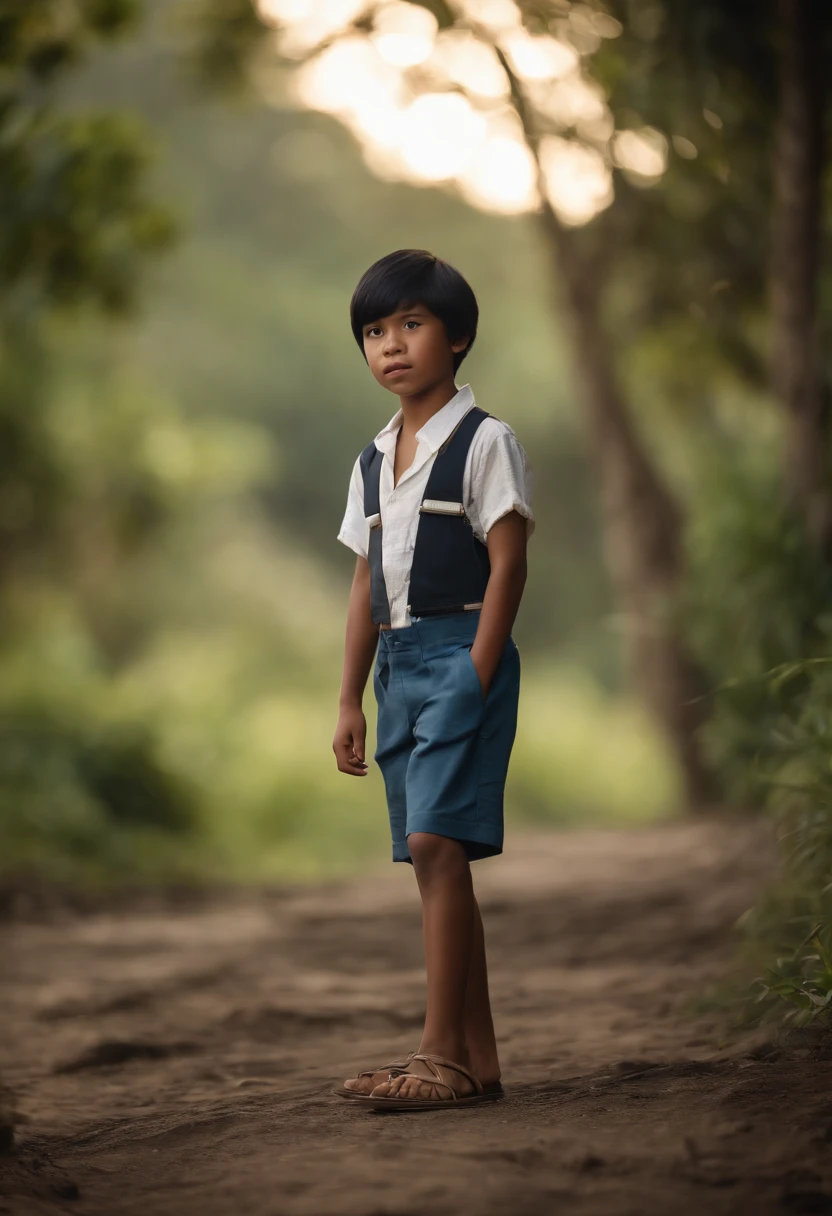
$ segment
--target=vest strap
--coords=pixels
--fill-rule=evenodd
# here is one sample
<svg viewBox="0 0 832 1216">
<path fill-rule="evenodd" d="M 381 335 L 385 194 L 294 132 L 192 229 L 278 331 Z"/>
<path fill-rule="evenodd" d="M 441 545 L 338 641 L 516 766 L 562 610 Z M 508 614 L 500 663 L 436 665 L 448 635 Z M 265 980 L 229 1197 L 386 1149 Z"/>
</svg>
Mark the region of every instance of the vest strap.
<svg viewBox="0 0 832 1216">
<path fill-rule="evenodd" d="M 423 496 L 410 576 L 410 610 L 413 616 L 462 611 L 469 605 L 482 602 L 490 573 L 490 564 L 487 547 L 475 536 L 464 507 L 463 489 L 464 473 L 471 443 L 478 428 L 489 414 L 474 405 L 463 417 L 437 452 Z"/>
<path fill-rule="evenodd" d="M 477 429 L 490 414 L 474 405 L 463 417 L 436 453 L 419 509 L 419 520 L 410 575 L 409 610 L 414 617 L 462 611 L 481 605 L 490 573 L 487 547 L 475 536 L 465 511 L 463 496 L 463 481 L 469 448 Z M 369 548 L 371 618 L 375 624 L 390 624 L 390 610 L 382 563 L 382 540 L 384 529 L 380 511 L 380 479 L 383 456 L 373 440 L 361 453 L 360 464 L 364 485 L 364 511 L 369 527 Z"/>
<path fill-rule="evenodd" d="M 390 624 L 390 611 L 382 561 L 382 539 L 383 529 L 380 511 L 379 490 L 382 454 L 373 441 L 362 452 L 359 461 L 364 483 L 364 509 L 369 527 L 368 560 L 370 571 L 371 618 L 375 624 Z"/>
</svg>

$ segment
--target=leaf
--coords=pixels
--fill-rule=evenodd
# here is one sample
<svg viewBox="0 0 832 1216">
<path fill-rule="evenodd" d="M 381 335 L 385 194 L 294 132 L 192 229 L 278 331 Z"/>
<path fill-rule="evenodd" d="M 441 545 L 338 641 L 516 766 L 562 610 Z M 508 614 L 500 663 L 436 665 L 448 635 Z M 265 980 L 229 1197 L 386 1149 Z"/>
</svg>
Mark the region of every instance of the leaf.
<svg viewBox="0 0 832 1216">
<path fill-rule="evenodd" d="M 783 665 L 775 674 L 769 673 L 769 680 L 770 686 L 773 691 L 778 691 L 794 676 L 803 672 L 804 668 L 804 664 L 800 662 L 794 662 Z"/>
<path fill-rule="evenodd" d="M 815 923 L 808 933 L 797 947 L 794 953 L 793 957 L 797 957 L 798 953 L 820 932 L 823 926 L 821 924 Z"/>
</svg>

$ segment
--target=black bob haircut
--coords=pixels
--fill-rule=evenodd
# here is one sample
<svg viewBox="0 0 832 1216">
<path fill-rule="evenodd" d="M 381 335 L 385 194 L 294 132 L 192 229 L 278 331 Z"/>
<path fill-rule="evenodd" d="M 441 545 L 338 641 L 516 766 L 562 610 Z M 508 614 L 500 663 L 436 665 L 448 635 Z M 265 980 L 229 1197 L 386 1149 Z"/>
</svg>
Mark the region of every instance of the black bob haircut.
<svg viewBox="0 0 832 1216">
<path fill-rule="evenodd" d="M 364 273 L 353 294 L 350 305 L 351 326 L 356 341 L 363 354 L 363 327 L 404 308 L 422 304 L 443 322 L 450 343 L 468 337 L 467 348 L 454 354 L 454 373 L 470 349 L 476 336 L 479 310 L 474 292 L 464 277 L 449 263 L 425 250 L 403 249 L 389 254 L 377 261 Z"/>
</svg>

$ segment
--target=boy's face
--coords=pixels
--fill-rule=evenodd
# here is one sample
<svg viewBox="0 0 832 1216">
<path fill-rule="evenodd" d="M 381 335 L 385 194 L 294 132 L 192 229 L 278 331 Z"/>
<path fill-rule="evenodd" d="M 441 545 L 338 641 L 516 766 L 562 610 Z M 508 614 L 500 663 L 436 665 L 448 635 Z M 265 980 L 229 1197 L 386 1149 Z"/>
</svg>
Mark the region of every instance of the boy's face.
<svg viewBox="0 0 832 1216">
<path fill-rule="evenodd" d="M 453 376 L 453 355 L 468 346 L 467 337 L 451 344 L 443 322 L 423 305 L 414 303 L 363 327 L 363 345 L 369 368 L 379 384 L 402 397 L 417 395 Z"/>
</svg>

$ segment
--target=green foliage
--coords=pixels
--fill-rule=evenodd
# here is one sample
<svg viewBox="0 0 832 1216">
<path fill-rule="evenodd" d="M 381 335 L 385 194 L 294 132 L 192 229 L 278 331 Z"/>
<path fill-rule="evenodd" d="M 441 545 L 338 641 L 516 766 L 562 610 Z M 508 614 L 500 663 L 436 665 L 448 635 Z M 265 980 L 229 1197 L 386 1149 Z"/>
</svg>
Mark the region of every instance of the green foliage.
<svg viewBox="0 0 832 1216">
<path fill-rule="evenodd" d="M 137 262 L 146 254 L 167 247 L 175 231 L 169 211 L 144 200 L 142 184 L 150 159 L 149 143 L 136 121 L 110 114 L 57 119 L 40 112 L 19 115 L 16 121 L 8 122 L 0 147 L 0 170 L 5 186 L 0 205 L 0 299 L 18 289 L 29 310 L 39 301 L 64 307 L 90 298 L 109 311 L 124 311 L 135 299 Z"/>
<path fill-rule="evenodd" d="M 191 0 L 183 6 L 179 22 L 190 36 L 192 47 L 186 60 L 197 80 L 212 92 L 244 92 L 248 81 L 250 63 L 266 36 L 266 27 L 257 12 L 255 0 Z"/>
<path fill-rule="evenodd" d="M 624 129 L 650 124 L 668 139 L 668 169 L 656 185 L 646 188 L 620 173 L 616 179 L 616 201 L 601 217 L 614 272 L 610 308 L 633 401 L 642 400 L 646 373 L 659 410 L 675 412 L 689 426 L 712 410 L 729 377 L 752 393 L 766 388 L 767 372 L 759 319 L 766 309 L 769 259 L 772 142 L 774 125 L 774 57 L 770 26 L 747 4 L 686 4 L 680 0 L 622 0 L 608 7 L 623 25 L 621 38 L 604 41 L 592 59 L 591 72 L 605 87 L 617 126 Z"/>
<path fill-rule="evenodd" d="M 630 697 L 610 697 L 592 678 L 585 663 L 578 667 L 543 662 L 524 666 L 520 717 L 512 757 L 507 797 L 512 814 L 542 825 L 584 823 L 633 823 L 649 821 L 672 813 L 679 804 L 678 775 L 652 721 Z"/>
<path fill-rule="evenodd" d="M 746 1010 L 746 1016 L 777 1020 L 789 1025 L 804 1025 L 813 1020 L 832 1027 L 832 793 L 832 771 L 829 742 L 832 725 L 832 656 L 807 662 L 793 662 L 767 673 L 765 681 L 769 703 L 777 707 L 759 757 L 762 780 L 776 821 L 783 854 L 782 874 L 775 884 L 741 921 L 747 951 L 765 967 L 754 983 L 753 999 Z M 832 634 L 828 635 L 826 650 L 832 652 Z M 784 1013 L 783 1001 L 792 1007 Z"/>
<path fill-rule="evenodd" d="M 145 181 L 150 160 L 150 145 L 144 128 L 132 118 L 111 113 L 56 114 L 54 88 L 57 78 L 82 58 L 96 38 L 109 38 L 129 25 L 139 10 L 133 0 L 90 0 L 85 4 L 60 3 L 56 0 L 35 0 L 0 13 L 0 177 L 4 182 L 0 212 L 0 325 L 7 326 L 16 309 L 31 318 L 39 308 L 76 304 L 88 299 L 108 310 L 122 311 L 134 302 L 138 267 L 147 253 L 167 247 L 175 231 L 171 213 L 146 197 Z"/>
<path fill-rule="evenodd" d="M 0 0 L 0 64 L 7 73 L 11 70 L 41 82 L 51 79 L 60 71 L 77 62 L 95 38 L 111 38 L 126 31 L 135 21 L 141 11 L 141 0 Z M 8 95 L 10 77 L 6 75 L 0 93 Z"/>
<path fill-rule="evenodd" d="M 817 657 L 828 653 L 832 630 L 832 572 L 812 548 L 799 519 L 784 503 L 781 487 L 771 468 L 753 468 L 737 454 L 723 465 L 716 459 L 690 530 L 691 569 L 683 609 L 692 646 L 719 692 L 704 734 L 705 747 L 730 798 L 748 804 L 760 802 L 758 766 L 788 710 L 791 696 L 795 719 L 801 714 L 804 691 L 799 680 L 765 679 L 772 669 L 785 673 L 798 656 Z"/>
<path fill-rule="evenodd" d="M 21 336 L 17 342 L 0 342 L 0 586 L 10 574 L 10 568 L 26 554 L 32 554 L 48 544 L 52 530 L 65 502 L 66 475 L 50 441 L 43 411 L 39 408 L 47 377 L 40 351 L 36 343 Z"/>
<path fill-rule="evenodd" d="M 113 721 L 93 712 L 88 702 L 58 698 L 52 688 L 44 700 L 29 695 L 22 700 L 4 699 L 0 707 L 0 852 L 6 867 L 25 872 L 35 868 L 53 878 L 96 879 L 146 873 L 143 860 L 150 855 L 156 868 L 161 862 L 168 869 L 173 853 L 184 853 L 184 839 L 193 836 L 196 818 L 196 791 L 163 764 L 154 732 L 146 721 Z"/>
<path fill-rule="evenodd" d="M 692 573 L 685 607 L 689 636 L 713 680 L 713 712 L 704 730 L 705 747 L 732 801 L 756 808 L 764 806 L 773 818 L 782 853 L 781 875 L 740 921 L 743 949 L 759 973 L 743 1016 L 799 1026 L 816 1019 L 828 1021 L 832 994 L 832 773 L 829 744 L 832 723 L 832 572 L 810 545 L 798 520 L 783 502 L 782 490 L 766 462 L 750 461 L 737 453 L 727 468 L 716 467 L 705 488 L 691 533 Z"/>
<path fill-rule="evenodd" d="M 55 343 L 48 324 L 55 315 L 89 302 L 108 313 L 123 312 L 134 303 L 143 261 L 171 243 L 173 225 L 170 213 L 150 199 L 146 186 L 152 155 L 145 128 L 133 117 L 109 111 L 59 112 L 57 83 L 101 42 L 127 30 L 140 11 L 134 0 L 32 0 L 0 6 L 0 401 L 0 665 L 5 673 L 0 704 L 0 853 L 6 868 L 39 868 L 55 877 L 116 875 L 148 870 L 145 861 L 166 853 L 161 841 L 195 834 L 196 798 L 193 786 L 162 761 L 157 730 L 139 715 L 112 716 L 98 678 L 96 697 L 62 685 L 55 665 L 36 666 L 22 679 L 19 654 L 27 645 L 21 622 L 33 613 L 36 636 L 43 602 L 75 586 L 81 605 L 103 564 L 112 576 L 135 545 L 136 534 L 157 527 L 161 513 L 146 494 L 151 479 L 122 477 L 101 496 L 94 457 L 78 477 L 67 432 L 79 410 L 57 410 Z M 138 471 L 134 446 L 122 452 L 121 472 Z"/>
</svg>

